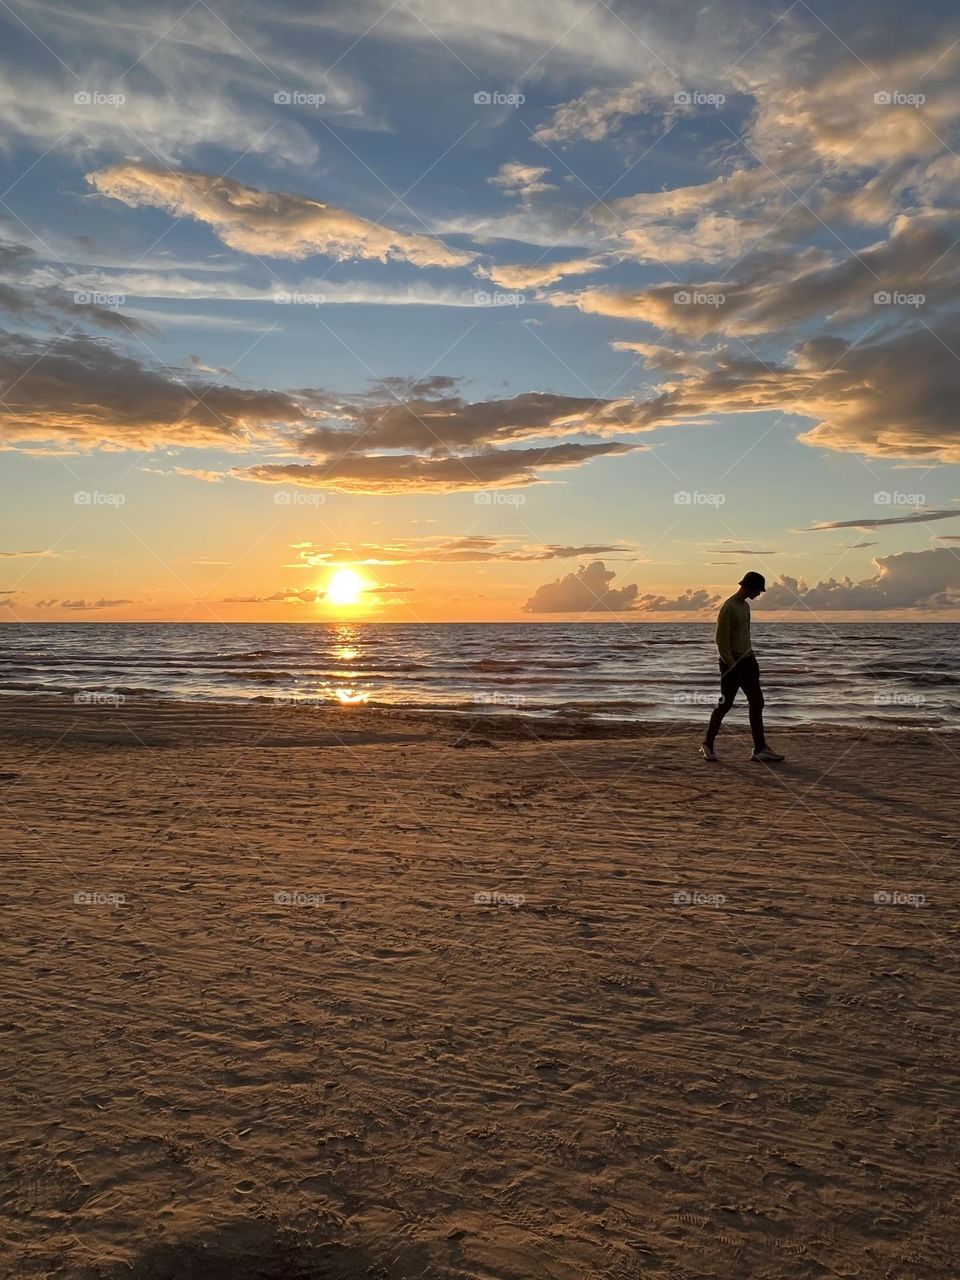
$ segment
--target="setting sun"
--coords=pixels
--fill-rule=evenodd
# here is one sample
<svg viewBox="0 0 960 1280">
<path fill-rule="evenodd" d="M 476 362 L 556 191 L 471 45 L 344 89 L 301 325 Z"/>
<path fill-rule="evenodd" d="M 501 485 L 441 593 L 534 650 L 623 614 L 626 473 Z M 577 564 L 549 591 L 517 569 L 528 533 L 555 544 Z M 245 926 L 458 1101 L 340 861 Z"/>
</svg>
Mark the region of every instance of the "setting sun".
<svg viewBox="0 0 960 1280">
<path fill-rule="evenodd" d="M 348 568 L 338 570 L 333 576 L 327 588 L 324 599 L 327 603 L 340 606 L 355 605 L 359 602 L 367 586 L 365 580 L 353 570 Z"/>
</svg>

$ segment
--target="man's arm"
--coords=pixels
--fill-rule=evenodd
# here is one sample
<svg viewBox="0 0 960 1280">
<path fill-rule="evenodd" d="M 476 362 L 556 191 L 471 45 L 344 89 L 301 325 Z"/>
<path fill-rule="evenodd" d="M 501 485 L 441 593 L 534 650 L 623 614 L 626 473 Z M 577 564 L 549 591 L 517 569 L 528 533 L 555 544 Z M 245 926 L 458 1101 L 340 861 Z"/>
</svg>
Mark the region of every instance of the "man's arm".
<svg viewBox="0 0 960 1280">
<path fill-rule="evenodd" d="M 718 615 L 716 637 L 716 642 L 720 658 L 728 666 L 733 664 L 734 660 L 731 644 L 731 611 L 725 603 Z"/>
</svg>

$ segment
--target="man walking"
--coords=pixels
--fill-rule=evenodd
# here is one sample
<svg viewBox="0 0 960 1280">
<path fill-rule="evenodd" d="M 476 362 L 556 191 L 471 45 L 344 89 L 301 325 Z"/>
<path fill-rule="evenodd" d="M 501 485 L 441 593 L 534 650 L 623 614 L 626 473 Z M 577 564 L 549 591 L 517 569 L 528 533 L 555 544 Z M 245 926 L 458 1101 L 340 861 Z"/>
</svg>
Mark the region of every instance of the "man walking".
<svg viewBox="0 0 960 1280">
<path fill-rule="evenodd" d="M 752 762 L 779 763 L 785 758 L 768 747 L 765 737 L 762 711 L 764 704 L 758 664 L 751 646 L 749 600 L 754 599 L 766 590 L 764 577 L 756 572 L 748 572 L 740 582 L 738 591 L 724 602 L 719 611 L 716 632 L 716 642 L 719 654 L 721 697 L 712 713 L 700 753 L 709 763 L 719 761 L 713 747 L 724 717 L 732 706 L 738 690 L 742 689 L 748 701 L 749 719 L 753 740 Z"/>
</svg>

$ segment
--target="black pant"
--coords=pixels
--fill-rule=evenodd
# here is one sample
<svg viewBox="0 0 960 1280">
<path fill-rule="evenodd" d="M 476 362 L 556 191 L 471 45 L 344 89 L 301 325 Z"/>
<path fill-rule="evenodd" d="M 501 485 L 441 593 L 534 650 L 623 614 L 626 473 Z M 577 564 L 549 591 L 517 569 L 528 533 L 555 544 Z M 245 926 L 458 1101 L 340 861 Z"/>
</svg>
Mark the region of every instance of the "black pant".
<svg viewBox="0 0 960 1280">
<path fill-rule="evenodd" d="M 748 700 L 749 720 L 755 749 L 759 750 L 766 746 L 762 711 L 764 704 L 759 668 L 756 658 L 752 654 L 739 658 L 730 664 L 719 660 L 721 693 L 720 700 L 711 715 L 704 743 L 712 747 L 725 716 L 732 706 L 738 691 L 742 689 Z"/>
</svg>

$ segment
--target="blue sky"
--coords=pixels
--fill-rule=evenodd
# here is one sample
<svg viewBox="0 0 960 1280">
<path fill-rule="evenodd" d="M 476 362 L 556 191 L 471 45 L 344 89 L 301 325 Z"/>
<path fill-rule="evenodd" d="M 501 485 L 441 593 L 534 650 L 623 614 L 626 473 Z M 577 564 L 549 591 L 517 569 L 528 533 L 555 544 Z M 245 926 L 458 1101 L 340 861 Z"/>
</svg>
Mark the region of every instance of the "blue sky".
<svg viewBox="0 0 960 1280">
<path fill-rule="evenodd" d="M 350 566 L 363 582 L 355 616 L 392 618 L 705 617 L 747 567 L 768 575 L 770 616 L 955 616 L 960 596 L 957 405 L 960 337 L 956 308 L 960 29 L 947 6 L 858 5 L 678 4 L 493 3 L 209 4 L 104 4 L 82 11 L 22 2 L 5 9 L 0 284 L 6 353 L 0 362 L 0 408 L 9 491 L 0 537 L 8 618 L 318 618 L 332 612 L 324 587 L 337 567 Z"/>
</svg>

